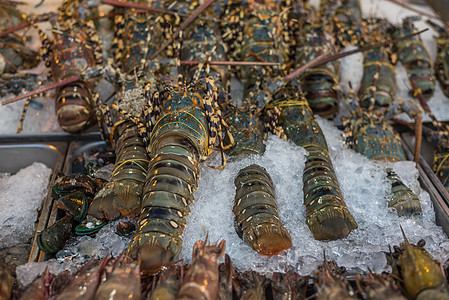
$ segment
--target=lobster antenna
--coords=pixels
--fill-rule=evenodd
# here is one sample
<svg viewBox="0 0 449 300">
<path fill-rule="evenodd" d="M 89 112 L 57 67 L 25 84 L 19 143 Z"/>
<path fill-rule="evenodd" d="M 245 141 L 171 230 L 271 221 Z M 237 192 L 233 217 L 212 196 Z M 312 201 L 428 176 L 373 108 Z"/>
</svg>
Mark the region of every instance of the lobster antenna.
<svg viewBox="0 0 449 300">
<path fill-rule="evenodd" d="M 0 32 L 0 37 L 6 36 L 7 35 L 11 33 L 29 26 L 32 25 L 31 22 L 25 22 L 10 28 L 2 32 Z M 58 15 L 55 13 L 47 13 L 49 14 L 44 14 L 37 17 L 36 18 L 35 22 L 43 22 L 47 21 L 53 17 L 55 17 Z"/>
<path fill-rule="evenodd" d="M 408 240 L 403 229 L 401 225 L 399 225 L 404 239 L 406 246 L 407 249 L 410 250 L 411 250 L 411 245 Z"/>
<path fill-rule="evenodd" d="M 148 6 L 135 3 L 124 2 L 120 1 L 112 0 L 103 0 L 102 3 L 107 4 L 118 7 L 133 8 L 137 10 L 149 11 L 158 13 L 163 14 L 177 15 L 185 17 L 189 16 L 185 14 L 180 14 L 174 11 L 163 9 Z"/>
<path fill-rule="evenodd" d="M 326 63 L 332 61 L 351 55 L 356 53 L 363 52 L 377 48 L 399 41 L 418 35 L 428 30 L 429 30 L 427 27 L 426 29 L 391 40 L 380 43 L 369 45 L 361 48 L 332 55 L 330 55 L 330 52 L 325 53 L 312 60 L 306 64 L 297 69 L 288 75 L 283 78 L 284 82 L 287 83 L 298 76 L 304 72 L 309 68 L 315 67 Z"/>
<path fill-rule="evenodd" d="M 206 0 L 203 4 L 198 7 L 188 18 L 184 21 L 176 32 L 150 57 L 150 61 L 151 60 L 155 58 L 173 41 L 174 37 L 178 36 L 180 32 L 184 30 L 187 26 L 197 18 L 199 14 L 201 14 L 206 8 L 212 4 L 215 0 Z"/>
<path fill-rule="evenodd" d="M 81 76 L 74 76 L 65 80 L 48 85 L 34 91 L 21 95 L 12 98 L 4 101 L 0 104 L 5 105 L 6 105 L 20 100 L 31 96 L 37 94 L 42 93 L 49 90 L 65 85 L 81 80 Z"/>
</svg>

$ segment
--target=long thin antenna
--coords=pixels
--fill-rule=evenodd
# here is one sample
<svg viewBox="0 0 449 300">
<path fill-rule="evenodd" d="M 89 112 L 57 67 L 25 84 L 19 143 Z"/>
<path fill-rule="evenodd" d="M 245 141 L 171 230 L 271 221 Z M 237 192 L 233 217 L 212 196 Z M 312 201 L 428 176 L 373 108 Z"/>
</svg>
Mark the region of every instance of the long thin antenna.
<svg viewBox="0 0 449 300">
<path fill-rule="evenodd" d="M 5 105 L 6 105 L 20 100 L 49 90 L 65 85 L 81 80 L 81 76 L 74 76 L 65 80 L 51 84 L 52 85 L 45 86 L 34 91 L 21 95 L 12 98 L 4 101 L 0 104 Z"/>
</svg>

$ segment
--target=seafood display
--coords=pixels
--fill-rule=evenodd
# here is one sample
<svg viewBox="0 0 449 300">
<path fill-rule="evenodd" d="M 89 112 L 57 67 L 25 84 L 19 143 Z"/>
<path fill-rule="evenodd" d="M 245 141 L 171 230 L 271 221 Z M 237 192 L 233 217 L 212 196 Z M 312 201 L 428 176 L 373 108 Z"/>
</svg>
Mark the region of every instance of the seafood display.
<svg viewBox="0 0 449 300">
<path fill-rule="evenodd" d="M 66 148 L 52 175 L 40 214 L 34 238 L 0 252 L 1 298 L 86 299 L 421 299 L 434 298 L 449 299 L 448 281 L 440 267 L 448 258 L 446 192 L 429 179 L 429 169 L 419 159 L 422 116 L 431 118 L 431 124 L 423 124 L 422 132 L 435 147 L 434 170 L 447 187 L 448 128 L 428 108 L 445 88 L 445 31 L 438 20 L 428 22 L 441 35 L 435 39 L 439 54 L 432 70 L 434 48 L 427 51 L 426 38 L 419 37 L 418 23 L 426 19 L 406 16 L 393 21 L 368 11 L 365 0 L 311 1 L 244 0 L 216 1 L 103 0 L 99 1 L 63 0 L 54 13 L 20 15 L 14 1 L 0 0 L 0 13 L 7 17 L 5 28 L 0 20 L 0 41 L 17 38 L 17 49 L 0 46 L 0 95 L 17 94 L 3 104 L 26 98 L 21 125 L 28 106 L 40 104 L 27 96 L 56 88 L 55 111 L 64 134 L 30 136 L 38 144 L 55 139 Z M 358 89 L 347 95 L 344 70 L 340 58 L 357 51 L 363 54 Z M 41 66 L 29 72 L 39 58 L 29 61 L 22 52 L 28 30 L 39 33 Z M 404 146 L 397 131 L 414 130 L 415 156 Z M 13 255 L 28 246 L 29 263 L 20 266 Z M 410 88 L 409 98 L 418 98 L 424 112 L 402 92 L 400 84 Z M 413 125 L 396 117 L 401 111 L 417 122 Z M 405 231 L 411 240 L 423 239 L 415 245 L 408 242 Z M 54 84 L 41 83 L 46 74 Z"/>
</svg>

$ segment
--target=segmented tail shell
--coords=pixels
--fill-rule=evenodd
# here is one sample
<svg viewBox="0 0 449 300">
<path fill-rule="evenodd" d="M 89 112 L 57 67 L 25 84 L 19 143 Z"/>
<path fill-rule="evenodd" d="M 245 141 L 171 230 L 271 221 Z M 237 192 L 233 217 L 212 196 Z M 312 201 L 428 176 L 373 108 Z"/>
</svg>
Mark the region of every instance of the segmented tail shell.
<svg viewBox="0 0 449 300">
<path fill-rule="evenodd" d="M 378 48 L 366 51 L 364 54 L 363 71 L 363 75 L 361 85 L 359 92 L 359 97 L 361 101 L 361 107 L 368 108 L 388 107 L 392 104 L 395 98 L 395 70 L 390 60 L 389 53 L 389 49 L 385 47 L 378 47 Z M 368 43 L 376 43 L 384 41 L 386 32 L 389 27 L 389 25 L 386 20 L 372 18 L 365 21 L 365 29 L 364 36 Z"/>
<path fill-rule="evenodd" d="M 78 82 L 78 83 L 65 86 L 58 90 L 56 94 L 56 102 L 55 109 L 59 125 L 65 131 L 71 133 L 79 133 L 91 125 L 95 119 L 94 118 L 94 108 L 92 102 L 92 95 L 86 83 Z"/>
<path fill-rule="evenodd" d="M 131 122 L 127 121 L 117 126 L 117 140 L 115 144 L 116 161 L 110 181 L 97 193 L 89 209 L 89 213 L 96 218 L 103 219 L 103 218 L 112 219 L 132 214 L 136 214 L 141 204 L 141 197 L 148 167 L 149 159 L 143 142 L 139 135 L 137 126 Z"/>
<path fill-rule="evenodd" d="M 433 95 L 435 88 L 435 80 L 432 69 L 432 63 L 428 51 L 419 37 L 420 36 L 414 36 L 407 39 L 398 41 L 394 43 L 394 49 L 398 56 L 399 60 L 404 66 L 406 69 L 409 80 L 414 81 L 418 88 L 421 89 L 423 95 L 427 100 Z M 402 26 L 396 27 L 393 30 L 392 35 L 393 39 L 408 35 L 416 31 L 415 27 L 413 24 L 413 20 L 406 18 L 403 22 Z"/>
<path fill-rule="evenodd" d="M 339 81 L 339 62 L 336 60 L 316 67 L 310 68 L 303 73 L 300 77 L 301 86 L 310 107 L 314 113 L 326 118 L 333 118 L 338 112 L 338 100 L 337 85 Z M 320 16 L 316 16 L 309 22 L 305 22 L 301 35 L 301 39 L 299 39 L 295 65 L 300 66 L 310 61 L 327 52 L 333 51 L 332 41 L 330 35 L 330 33 L 326 32 L 327 28 L 324 24 L 324 20 L 320 19 Z"/>
<path fill-rule="evenodd" d="M 236 193 L 233 210 L 235 217 L 235 226 L 238 234 L 249 246 L 262 255 L 271 256 L 290 248 L 292 244 L 290 235 L 280 219 L 276 203 L 274 189 L 274 185 L 270 176 L 264 168 L 254 164 L 239 171 L 235 179 Z"/>
<path fill-rule="evenodd" d="M 396 211 L 399 216 L 412 216 L 421 213 L 421 207 L 419 199 L 416 194 L 413 193 L 411 189 L 404 185 L 398 176 L 391 168 L 387 168 L 387 178 L 392 182 L 391 189 L 392 196 L 388 204 L 388 207 L 393 207 Z"/>
<path fill-rule="evenodd" d="M 194 202 L 193 193 L 198 184 L 198 156 L 192 148 L 184 146 L 189 143 L 182 138 L 171 143 L 167 143 L 157 151 L 150 164 L 142 198 L 141 212 L 137 229 L 128 248 L 128 253 L 132 256 L 140 255 L 142 269 L 149 273 L 154 273 L 158 271 L 164 266 L 174 261 L 178 256 L 182 248 L 182 241 L 181 237 L 186 223 L 186 217 L 190 212 L 189 205 Z"/>
<path fill-rule="evenodd" d="M 293 90 L 288 90 L 288 87 L 276 96 L 280 98 L 270 105 L 281 107 L 282 111 L 279 121 L 288 139 L 292 141 L 297 145 L 303 147 L 309 154 L 306 160 L 305 169 L 303 175 L 303 182 L 304 204 L 306 207 L 306 223 L 316 240 L 334 240 L 346 237 L 350 232 L 358 227 L 347 206 L 343 198 L 333 166 L 328 151 L 326 140 L 317 121 L 314 119 L 313 114 L 305 98 Z"/>
</svg>

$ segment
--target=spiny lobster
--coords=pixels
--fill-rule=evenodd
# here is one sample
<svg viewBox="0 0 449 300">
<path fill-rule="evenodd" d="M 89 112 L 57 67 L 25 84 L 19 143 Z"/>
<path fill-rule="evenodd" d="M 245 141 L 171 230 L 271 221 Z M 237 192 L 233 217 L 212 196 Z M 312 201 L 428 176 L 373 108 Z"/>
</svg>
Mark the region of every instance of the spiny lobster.
<svg viewBox="0 0 449 300">
<path fill-rule="evenodd" d="M 346 237 L 350 232 L 358 227 L 343 198 L 333 166 L 329 155 L 325 138 L 303 94 L 297 81 L 286 84 L 284 80 L 275 79 L 267 83 L 267 90 L 272 95 L 265 109 L 266 113 L 275 110 L 281 111 L 277 123 L 290 141 L 306 149 L 309 154 L 307 158 L 303 178 L 304 204 L 306 208 L 306 223 L 316 240 L 334 240 Z"/>
<path fill-rule="evenodd" d="M 407 39 L 398 41 L 394 43 L 393 51 L 397 54 L 399 60 L 405 67 L 410 81 L 414 81 L 418 88 L 422 90 L 422 93 L 426 99 L 429 99 L 433 94 L 435 87 L 435 81 L 432 70 L 432 63 L 427 50 L 419 37 L 420 36 L 414 36 Z M 408 17 L 403 20 L 402 24 L 398 26 L 394 26 L 389 30 L 392 38 L 396 38 L 410 34 L 417 30 L 412 22 L 420 18 L 414 17 Z"/>
<path fill-rule="evenodd" d="M 334 117 L 338 111 L 338 90 L 337 86 L 339 81 L 339 60 L 334 60 L 316 67 L 307 69 L 300 77 L 301 86 L 309 105 L 313 112 L 323 117 L 330 118 Z M 334 42 L 328 25 L 327 27 L 325 16 L 318 14 L 310 8 L 306 17 L 303 17 L 301 29 L 297 38 L 296 58 L 294 62 L 294 66 L 300 66 L 325 53 L 337 51 L 333 46 Z"/>
<path fill-rule="evenodd" d="M 440 26 L 430 20 L 427 20 L 427 23 L 432 26 L 436 30 L 439 35 L 436 39 L 437 45 L 437 56 L 436 61 L 434 65 L 435 71 L 436 76 L 440 83 L 443 91 L 445 95 L 449 97 L 449 30 L 447 27 L 448 25 L 445 27 Z"/>
<path fill-rule="evenodd" d="M 102 63 L 101 42 L 97 35 L 92 21 L 84 21 L 67 17 L 63 13 L 56 20 L 52 19 L 54 37 L 53 41 L 37 26 L 32 18 L 27 18 L 28 22 L 37 28 L 42 44 L 40 54 L 44 60 L 47 67 L 51 69 L 50 74 L 55 81 L 65 83 L 56 90 L 56 112 L 60 126 L 64 130 L 71 133 L 77 133 L 82 131 L 92 124 L 96 116 L 101 130 L 104 136 L 102 119 L 106 118 L 107 126 L 112 126 L 110 115 L 104 110 L 104 106 L 99 99 L 99 95 L 93 92 L 93 83 L 90 77 L 95 77 L 97 72 L 97 65 Z M 18 131 L 20 132 L 28 105 L 26 103 Z M 75 82 L 74 78 L 78 78 Z"/>
<path fill-rule="evenodd" d="M 281 35 L 285 32 L 280 22 L 281 18 L 275 3 L 271 1 L 259 1 L 249 0 L 244 7 L 240 1 L 234 0 L 228 3 L 225 13 L 227 17 L 222 19 L 221 23 L 223 40 L 227 43 L 233 59 L 248 62 L 270 62 L 279 63 L 283 68 L 288 58 L 288 47 L 282 43 Z M 260 78 L 264 73 L 268 73 L 272 76 L 281 75 L 281 68 L 262 68 L 255 66 L 247 66 L 239 69 L 238 76 L 243 82 L 245 92 L 250 90 L 253 86 L 258 84 Z"/>
<path fill-rule="evenodd" d="M 11 35 L 0 37 L 0 74 L 5 73 L 16 73 L 20 68 L 27 69 L 36 66 L 39 61 L 38 54 L 27 47 L 21 37 Z M 15 26 L 21 23 L 23 19 L 23 13 L 14 7 L 21 3 L 14 1 L 1 0 L 0 3 L 0 33 L 7 29 Z"/>
<path fill-rule="evenodd" d="M 151 159 L 143 193 L 140 216 L 137 229 L 128 248 L 128 255 L 135 256 L 140 255 L 142 268 L 145 272 L 152 273 L 160 271 L 160 269 L 176 260 L 182 248 L 182 241 L 181 236 L 186 223 L 186 217 L 190 211 L 189 205 L 193 202 L 193 192 L 198 185 L 199 171 L 198 164 L 209 156 L 218 138 L 222 150 L 223 133 L 222 128 L 228 127 L 222 119 L 220 110 L 216 101 L 216 93 L 213 77 L 209 76 L 200 79 L 198 70 L 192 84 L 187 84 L 180 78 L 176 81 L 165 82 L 165 92 L 161 94 L 161 113 L 151 131 L 148 147 Z"/>
<path fill-rule="evenodd" d="M 333 29 L 334 35 L 339 44 L 344 47 L 350 44 L 355 45 L 363 45 L 362 30 L 362 14 L 360 0 L 340 0 L 338 1 L 321 1 L 320 6 L 321 11 L 325 10 L 332 11 L 324 14 L 328 16 L 332 16 Z M 336 5 L 337 9 L 333 9 Z"/>
<path fill-rule="evenodd" d="M 357 152 L 362 154 L 370 159 L 393 162 L 398 161 L 402 161 L 406 159 L 401 143 L 399 135 L 395 132 L 393 128 L 387 121 L 387 117 L 383 114 L 378 112 L 362 109 L 360 103 L 359 99 L 350 94 L 347 99 L 352 117 L 343 119 L 343 124 L 345 131 L 346 143 Z M 411 216 L 421 212 L 421 208 L 419 198 L 405 185 L 391 168 L 385 168 L 386 176 L 391 182 L 391 191 L 392 195 L 387 207 L 393 207 L 399 216 Z M 402 105 L 409 115 L 414 117 L 421 112 L 413 105 L 405 105 L 412 104 L 408 102 Z"/>
<path fill-rule="evenodd" d="M 391 52 L 391 48 L 387 47 L 380 47 L 365 52 L 363 66 L 364 68 L 362 81 L 359 93 L 360 102 L 361 107 L 371 109 L 381 107 L 388 107 L 394 102 L 395 96 L 395 71 L 390 59 Z M 365 41 L 368 43 L 383 41 L 385 33 L 390 27 L 389 23 L 384 19 L 369 18 L 364 21 L 363 36 Z"/>
</svg>

